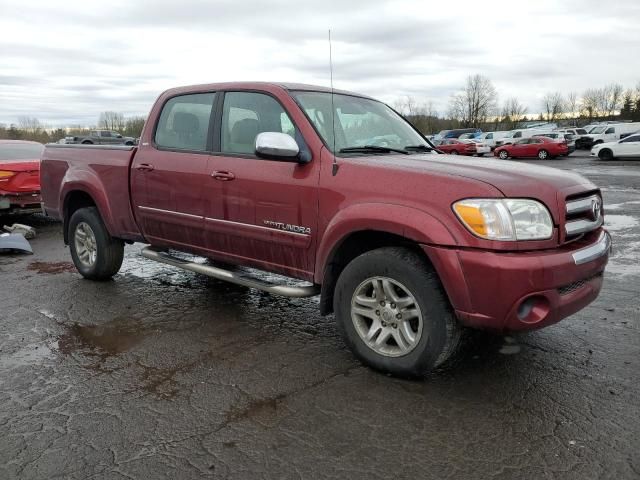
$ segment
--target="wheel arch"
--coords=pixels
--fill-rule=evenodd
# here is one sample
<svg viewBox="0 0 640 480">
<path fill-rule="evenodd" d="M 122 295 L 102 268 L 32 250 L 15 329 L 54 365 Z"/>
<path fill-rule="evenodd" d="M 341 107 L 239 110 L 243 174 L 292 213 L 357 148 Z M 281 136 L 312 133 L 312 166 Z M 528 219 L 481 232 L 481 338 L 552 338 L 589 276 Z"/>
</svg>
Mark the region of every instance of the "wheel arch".
<svg viewBox="0 0 640 480">
<path fill-rule="evenodd" d="M 65 192 L 64 196 L 62 212 L 63 212 L 63 229 L 64 241 L 68 246 L 68 230 L 70 218 L 79 208 L 94 207 L 97 209 L 100 216 L 103 220 L 108 231 L 110 231 L 109 226 L 104 214 L 104 208 L 101 208 L 99 201 L 96 194 L 83 187 L 74 187 Z"/>
<path fill-rule="evenodd" d="M 334 220 L 326 230 L 319 247 L 316 262 L 316 283 L 322 284 L 320 304 L 321 314 L 325 315 L 333 312 L 333 297 L 335 285 L 341 272 L 351 260 L 368 251 L 389 246 L 401 246 L 416 252 L 430 264 L 430 260 L 420 245 L 424 244 L 447 245 L 457 245 L 455 238 L 442 222 L 424 212 L 401 206 L 378 205 L 360 205 L 351 208 L 355 211 L 344 210 L 338 215 L 344 217 L 340 220 Z M 353 214 L 359 217 L 346 219 Z M 363 215 L 366 210 L 369 215 Z"/>
</svg>

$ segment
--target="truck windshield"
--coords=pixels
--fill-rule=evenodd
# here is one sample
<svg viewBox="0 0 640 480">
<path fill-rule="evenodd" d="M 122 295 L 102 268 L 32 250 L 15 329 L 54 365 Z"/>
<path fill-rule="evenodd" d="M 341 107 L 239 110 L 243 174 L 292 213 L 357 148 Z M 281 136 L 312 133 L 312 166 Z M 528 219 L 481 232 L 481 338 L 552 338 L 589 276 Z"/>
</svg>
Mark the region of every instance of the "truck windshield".
<svg viewBox="0 0 640 480">
<path fill-rule="evenodd" d="M 332 95 L 328 92 L 318 92 L 299 91 L 291 93 L 311 121 L 329 149 L 345 153 L 360 154 L 374 151 L 372 148 L 360 149 L 355 147 L 388 147 L 385 149 L 374 149 L 376 153 L 391 153 L 395 151 L 408 149 L 415 153 L 425 151 L 432 146 L 401 117 L 386 105 L 376 100 L 341 94 Z"/>
</svg>

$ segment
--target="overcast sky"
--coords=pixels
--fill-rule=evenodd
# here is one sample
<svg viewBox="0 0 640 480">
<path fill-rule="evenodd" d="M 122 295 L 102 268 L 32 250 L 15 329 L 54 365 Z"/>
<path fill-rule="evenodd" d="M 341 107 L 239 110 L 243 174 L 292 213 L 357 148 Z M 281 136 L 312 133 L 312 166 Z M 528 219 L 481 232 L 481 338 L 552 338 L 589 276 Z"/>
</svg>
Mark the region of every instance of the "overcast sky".
<svg viewBox="0 0 640 480">
<path fill-rule="evenodd" d="M 640 82 L 640 0 L 484 1 L 427 2 L 423 1 L 326 0 L 307 2 L 300 0 L 212 0 L 102 1 L 0 0 L 0 123 L 15 123 L 20 115 L 33 116 L 51 126 L 94 125 L 101 110 L 146 115 L 156 97 L 164 89 L 179 85 L 237 80 L 290 81 L 329 85 L 327 29 L 333 30 L 334 87 L 361 92 L 392 103 L 400 96 L 412 95 L 420 102 L 432 101 L 439 112 L 445 112 L 450 95 L 463 84 L 468 74 L 480 73 L 492 79 L 502 100 L 515 95 L 532 112 L 541 112 L 541 97 L 548 91 L 570 92 L 617 82 L 629 88 Z"/>
</svg>

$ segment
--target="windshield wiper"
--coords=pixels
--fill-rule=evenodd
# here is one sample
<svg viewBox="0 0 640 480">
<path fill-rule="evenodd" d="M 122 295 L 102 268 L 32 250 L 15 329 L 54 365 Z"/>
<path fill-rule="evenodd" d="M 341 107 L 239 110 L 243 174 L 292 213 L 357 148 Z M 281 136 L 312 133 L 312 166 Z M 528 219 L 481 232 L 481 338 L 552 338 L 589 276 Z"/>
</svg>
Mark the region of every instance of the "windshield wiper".
<svg viewBox="0 0 640 480">
<path fill-rule="evenodd" d="M 362 152 L 374 152 L 389 153 L 394 152 L 404 154 L 409 154 L 408 150 L 398 149 L 388 147 L 373 145 L 365 145 L 363 146 L 358 146 L 348 147 L 340 149 L 339 153 Z"/>
<path fill-rule="evenodd" d="M 422 144 L 420 145 L 412 145 L 404 146 L 405 150 L 424 151 L 432 151 L 436 150 L 436 149 L 427 145 Z"/>
</svg>

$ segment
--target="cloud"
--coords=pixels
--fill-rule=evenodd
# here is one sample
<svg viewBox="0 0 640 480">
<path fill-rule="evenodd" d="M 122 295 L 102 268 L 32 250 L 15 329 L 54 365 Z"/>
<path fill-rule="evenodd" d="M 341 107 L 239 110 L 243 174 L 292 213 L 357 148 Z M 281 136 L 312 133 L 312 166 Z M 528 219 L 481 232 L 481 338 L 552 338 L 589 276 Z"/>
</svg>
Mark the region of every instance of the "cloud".
<svg viewBox="0 0 640 480">
<path fill-rule="evenodd" d="M 253 0 L 161 0 L 150 3 L 115 0 L 109 3 L 73 0 L 64 3 L 34 0 L 19 6 L 9 0 L 0 1 L 0 123 L 14 123 L 20 115 L 34 116 L 51 125 L 94 124 L 102 110 L 116 110 L 128 114 L 146 114 L 160 91 L 178 85 L 237 80 L 289 81 L 329 85 L 327 29 L 332 28 L 335 87 L 356 90 L 389 102 L 409 94 L 421 102 L 432 102 L 439 111 L 445 112 L 450 95 L 463 85 L 467 75 L 479 73 L 492 79 L 502 99 L 515 96 L 534 113 L 541 110 L 540 100 L 547 91 L 575 92 L 617 81 L 630 88 L 640 80 L 640 67 L 634 52 L 640 50 L 640 31 L 635 24 L 640 15 L 640 3 L 635 0 L 612 2 L 605 7 L 595 0 L 516 2 L 505 0 L 488 0 L 480 6 L 474 1 L 459 2 L 453 7 L 434 8 L 421 1 L 326 0 L 322 2 L 279 0 L 260 2 Z"/>
</svg>

